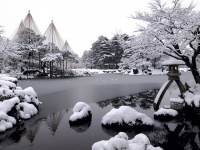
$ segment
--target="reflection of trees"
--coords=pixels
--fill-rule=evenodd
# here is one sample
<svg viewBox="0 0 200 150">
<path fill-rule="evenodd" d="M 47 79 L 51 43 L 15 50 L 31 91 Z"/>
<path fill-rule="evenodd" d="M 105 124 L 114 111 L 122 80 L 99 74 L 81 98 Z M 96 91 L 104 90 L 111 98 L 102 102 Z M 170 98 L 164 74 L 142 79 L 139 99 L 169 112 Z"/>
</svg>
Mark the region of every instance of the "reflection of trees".
<svg viewBox="0 0 200 150">
<path fill-rule="evenodd" d="M 62 111 L 55 113 L 51 116 L 47 116 L 46 121 L 47 125 L 52 132 L 53 136 L 54 135 L 62 119 L 66 112 L 67 111 L 62 110 L 64 111 Z"/>
<path fill-rule="evenodd" d="M 150 91 L 138 93 L 133 95 L 125 96 L 112 99 L 106 100 L 107 101 L 103 101 L 96 103 L 100 106 L 99 107 L 103 108 L 111 104 L 114 108 L 119 108 L 121 106 L 126 105 L 124 106 L 136 107 L 138 104 L 141 108 L 146 109 L 150 109 L 152 105 L 157 93 L 158 93 L 158 90 L 150 90 Z"/>
<path fill-rule="evenodd" d="M 195 125 L 192 125 L 190 121 L 189 122 L 183 121 L 185 122 L 174 123 L 176 122 L 171 123 L 171 127 L 173 123 L 173 126 L 174 130 L 170 129 L 170 125 L 169 123 L 165 123 L 161 124 L 161 126 L 155 128 L 153 132 L 152 132 L 147 136 L 149 137 L 152 144 L 152 145 L 159 146 L 160 146 L 165 149 L 176 150 L 181 150 L 185 149 L 198 150 L 200 149 L 200 140 L 199 142 L 200 136 L 199 127 Z"/>
<path fill-rule="evenodd" d="M 28 140 L 29 140 L 32 144 L 38 131 L 41 123 L 39 122 L 37 122 L 35 126 L 32 128 L 27 130 L 26 132 L 26 136 Z"/>
</svg>

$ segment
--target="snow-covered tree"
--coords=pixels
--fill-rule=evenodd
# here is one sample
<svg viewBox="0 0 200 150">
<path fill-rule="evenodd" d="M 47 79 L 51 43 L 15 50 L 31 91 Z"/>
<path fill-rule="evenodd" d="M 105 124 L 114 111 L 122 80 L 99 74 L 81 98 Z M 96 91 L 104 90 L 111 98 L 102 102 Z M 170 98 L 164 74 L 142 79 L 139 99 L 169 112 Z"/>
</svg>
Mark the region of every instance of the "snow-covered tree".
<svg viewBox="0 0 200 150">
<path fill-rule="evenodd" d="M 95 67 L 100 68 L 110 68 L 112 66 L 113 68 L 114 63 L 114 59 L 113 54 L 111 50 L 111 47 L 109 39 L 103 36 L 99 36 L 97 41 L 92 44 L 92 49 L 91 47 L 92 54 L 94 61 L 93 63 Z"/>
<path fill-rule="evenodd" d="M 93 65 L 94 60 L 93 57 L 92 50 L 87 50 L 89 51 L 85 50 L 81 58 L 81 61 L 83 65 L 87 68 L 91 68 L 91 70 L 94 66 Z"/>
<path fill-rule="evenodd" d="M 114 54 L 114 60 L 116 64 L 116 66 L 119 64 L 122 57 L 123 51 L 124 51 L 123 47 L 121 43 L 122 41 L 126 41 L 128 39 L 128 35 L 124 34 L 120 35 L 122 34 L 115 34 L 113 38 L 111 40 L 111 47 L 112 51 Z"/>
<path fill-rule="evenodd" d="M 143 53 L 148 54 L 146 55 L 151 56 L 157 53 L 163 53 L 167 55 L 175 58 L 179 60 L 183 60 L 188 67 L 191 68 L 192 73 L 196 82 L 200 84 L 200 78 L 197 66 L 197 58 L 200 53 L 200 13 L 195 11 L 194 12 L 194 7 L 192 3 L 186 7 L 182 6 L 182 0 L 173 0 L 169 3 L 165 2 L 164 4 L 161 0 L 154 0 L 149 4 L 151 12 L 150 13 L 142 12 L 137 12 L 135 16 L 132 16 L 133 19 L 135 19 L 146 22 L 146 25 L 139 28 L 139 30 L 141 33 L 137 38 L 137 42 L 134 41 L 131 45 L 132 49 L 141 49 Z"/>
<path fill-rule="evenodd" d="M 23 53 L 24 52 L 20 51 L 19 46 L 17 43 L 9 40 L 4 37 L 1 36 L 1 33 L 3 33 L 3 31 L 4 30 L 0 29 L 0 55 L 1 65 L 1 69 L 6 69 L 4 68 L 8 66 L 17 67 L 17 62 L 21 60 L 21 57 Z"/>
</svg>

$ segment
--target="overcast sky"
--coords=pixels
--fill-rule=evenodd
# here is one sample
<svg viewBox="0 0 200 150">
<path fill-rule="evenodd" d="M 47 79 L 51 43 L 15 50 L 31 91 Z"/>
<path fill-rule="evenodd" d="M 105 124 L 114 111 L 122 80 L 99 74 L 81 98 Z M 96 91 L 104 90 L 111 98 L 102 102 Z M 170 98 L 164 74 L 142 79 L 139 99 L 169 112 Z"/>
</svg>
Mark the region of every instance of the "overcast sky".
<svg viewBox="0 0 200 150">
<path fill-rule="evenodd" d="M 55 25 L 63 40 L 67 40 L 69 44 L 72 48 L 74 52 L 81 56 L 84 50 L 89 50 L 93 42 L 97 40 L 98 36 L 103 35 L 109 38 L 111 38 L 116 32 L 125 33 L 132 35 L 134 30 L 136 29 L 135 22 L 128 17 L 136 11 L 148 11 L 148 3 L 152 0 L 0 0 L 0 25 L 4 26 L 5 33 L 3 34 L 7 37 L 10 37 L 16 29 L 21 21 L 21 20 L 25 18 L 29 9 L 33 17 L 42 34 L 44 33 L 53 19 Z M 196 10 L 200 10 L 200 0 L 194 0 L 194 3 L 197 4 Z M 191 2 L 191 0 L 183 0 L 187 3 Z"/>
</svg>

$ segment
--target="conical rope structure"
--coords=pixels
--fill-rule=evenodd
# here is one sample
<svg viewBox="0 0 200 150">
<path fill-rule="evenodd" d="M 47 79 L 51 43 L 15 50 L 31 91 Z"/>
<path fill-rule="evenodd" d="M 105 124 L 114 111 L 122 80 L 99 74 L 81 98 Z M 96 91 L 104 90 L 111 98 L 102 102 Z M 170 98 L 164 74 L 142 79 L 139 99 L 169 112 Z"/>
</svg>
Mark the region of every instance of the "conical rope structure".
<svg viewBox="0 0 200 150">
<path fill-rule="evenodd" d="M 46 38 L 43 43 L 44 44 L 52 43 L 56 45 L 59 49 L 60 50 L 62 51 L 63 43 L 64 43 L 60 35 L 53 22 L 53 20 L 45 32 L 43 36 Z"/>
<path fill-rule="evenodd" d="M 23 24 L 23 20 L 22 20 L 17 28 L 11 36 L 10 39 L 14 41 L 17 39 L 18 39 L 18 33 L 20 33 L 25 27 L 24 22 Z"/>
<path fill-rule="evenodd" d="M 25 18 L 25 19 L 21 21 L 18 27 L 11 36 L 10 39 L 14 41 L 15 40 L 18 38 L 18 33 L 20 33 L 23 29 L 28 28 L 29 28 L 35 32 L 35 34 L 40 35 L 41 35 L 41 33 L 32 16 L 29 10 L 28 13 Z"/>
<path fill-rule="evenodd" d="M 34 34 L 41 35 L 41 33 L 34 20 L 30 12 L 31 11 L 29 11 L 23 22 L 26 28 L 29 28 L 31 29 L 36 33 Z"/>
<path fill-rule="evenodd" d="M 66 51 L 70 51 L 68 52 L 74 53 L 72 49 L 68 43 L 67 40 L 66 40 L 61 50 L 65 52 Z"/>
</svg>

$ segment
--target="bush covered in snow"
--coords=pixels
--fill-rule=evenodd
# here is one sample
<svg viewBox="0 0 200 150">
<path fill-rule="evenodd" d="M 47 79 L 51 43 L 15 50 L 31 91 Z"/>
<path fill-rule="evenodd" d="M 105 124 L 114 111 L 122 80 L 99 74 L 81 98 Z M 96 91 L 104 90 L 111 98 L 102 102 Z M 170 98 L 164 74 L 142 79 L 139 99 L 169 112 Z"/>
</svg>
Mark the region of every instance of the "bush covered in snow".
<svg viewBox="0 0 200 150">
<path fill-rule="evenodd" d="M 129 127 L 136 126 L 134 127 L 147 126 L 145 127 L 154 125 L 153 124 L 153 120 L 146 115 L 142 113 L 137 112 L 136 110 L 128 106 L 121 106 L 120 108 L 116 109 L 114 108 L 103 117 L 101 123 L 105 126 L 114 126 Z"/>
<path fill-rule="evenodd" d="M 71 115 L 69 120 L 70 124 L 74 124 L 83 122 L 85 119 L 85 121 L 89 120 L 91 121 L 92 114 L 91 113 L 91 107 L 87 104 L 83 102 L 80 102 L 76 103 L 76 104 L 73 109 L 73 114 Z"/>
<path fill-rule="evenodd" d="M 92 145 L 92 150 L 161 150 L 163 149 L 159 147 L 155 147 L 150 144 L 149 138 L 145 135 L 141 133 L 136 135 L 133 139 L 129 140 L 129 139 L 126 133 L 122 132 L 120 132 L 115 136 L 106 141 L 104 140 L 97 142 Z"/>
<path fill-rule="evenodd" d="M 38 112 L 37 107 L 42 103 L 38 101 L 37 95 L 32 87 L 29 87 L 23 90 L 22 89 L 22 88 L 17 86 L 17 80 L 16 78 L 8 77 L 2 77 L 1 75 L 0 80 L 0 128 L 0 132 L 4 132 L 7 129 L 11 128 L 22 119 L 28 119 L 32 116 L 36 114 Z"/>
</svg>

